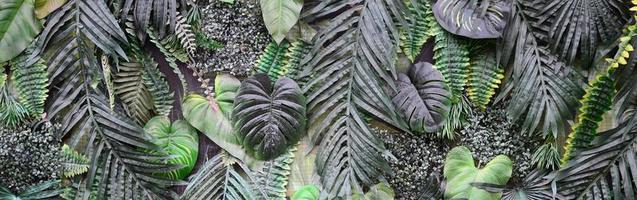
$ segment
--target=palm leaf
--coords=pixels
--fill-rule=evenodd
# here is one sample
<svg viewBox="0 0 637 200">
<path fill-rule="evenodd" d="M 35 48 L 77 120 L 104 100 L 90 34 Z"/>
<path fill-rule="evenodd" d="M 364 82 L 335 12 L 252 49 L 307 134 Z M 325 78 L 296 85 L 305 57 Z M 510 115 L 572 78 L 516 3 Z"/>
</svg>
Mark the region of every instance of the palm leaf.
<svg viewBox="0 0 637 200">
<path fill-rule="evenodd" d="M 130 12 L 132 13 L 135 30 L 137 36 L 141 42 L 145 42 L 147 31 L 152 28 L 158 30 L 158 37 L 163 38 L 168 33 L 172 33 L 177 24 L 177 14 L 179 3 L 177 0 L 125 0 L 122 5 L 122 9 L 120 19 L 127 19 Z"/>
<path fill-rule="evenodd" d="M 49 199 L 57 197 L 62 191 L 58 188 L 60 181 L 58 180 L 52 180 L 30 186 L 25 189 L 18 194 L 14 194 L 8 189 L 0 186 L 0 199 L 13 200 L 22 200 L 20 199 L 28 200 L 32 200 Z"/>
<path fill-rule="evenodd" d="M 265 74 L 258 74 L 248 78 L 242 83 L 234 102 L 234 108 L 232 114 L 235 129 L 244 148 L 248 154 L 258 159 L 270 160 L 282 154 L 286 149 L 295 144 L 305 133 L 305 128 L 306 104 L 305 99 L 298 85 L 291 79 L 284 77 L 279 79 L 273 84 Z"/>
<path fill-rule="evenodd" d="M 392 103 L 390 94 L 398 90 L 394 82 L 397 75 L 394 63 L 399 35 L 397 28 L 392 18 L 402 16 L 400 2 L 391 0 L 351 0 L 347 1 L 331 0 L 318 3 L 309 8 L 303 20 L 315 24 L 326 23 L 313 40 L 313 47 L 301 63 L 304 68 L 300 75 L 300 79 L 312 77 L 302 88 L 308 99 L 309 128 L 308 132 L 313 144 L 319 144 L 316 162 L 317 171 L 321 178 L 321 185 L 326 190 L 321 191 L 324 198 L 344 198 L 356 193 L 362 194 L 364 187 L 374 185 L 383 172 L 389 168 L 382 156 L 384 149 L 383 143 L 372 133 L 371 128 L 365 120 L 365 113 L 400 128 L 405 129 L 398 116 Z"/>
<path fill-rule="evenodd" d="M 564 197 L 553 193 L 547 186 L 551 180 L 544 179 L 546 172 L 537 170 L 528 174 L 520 184 L 521 185 L 511 188 L 505 189 L 503 193 L 502 200 L 536 200 L 559 199 L 564 199 Z"/>
<path fill-rule="evenodd" d="M 454 102 L 458 102 L 462 95 L 468 80 L 470 62 L 469 53 L 469 48 L 464 40 L 443 29 L 438 25 L 432 27 L 432 32 L 435 36 L 434 57 L 436 69 L 441 72 L 454 97 Z"/>
<path fill-rule="evenodd" d="M 504 0 L 438 0 L 433 7 L 433 12 L 440 25 L 448 31 L 454 34 L 476 39 L 493 38 L 497 38 L 501 36 L 506 24 L 510 9 L 508 2 Z"/>
<path fill-rule="evenodd" d="M 249 175 L 250 173 L 249 169 L 243 164 L 226 155 L 222 152 L 206 162 L 201 168 L 197 174 L 193 176 L 190 182 L 181 198 L 185 200 L 204 200 L 213 199 L 236 200 L 252 200 L 257 199 L 253 190 L 250 184 L 251 179 L 242 177 L 235 167 L 237 165 Z"/>
<path fill-rule="evenodd" d="M 409 69 L 408 75 L 400 74 L 397 83 L 399 90 L 397 95 L 393 97 L 393 101 L 401 111 L 402 116 L 409 122 L 410 130 L 420 133 L 434 133 L 439 131 L 443 126 L 448 114 L 449 110 L 451 94 L 447 89 L 442 75 L 429 63 L 422 62 L 414 65 Z"/>
<path fill-rule="evenodd" d="M 153 115 L 153 104 L 152 97 L 143 81 L 144 66 L 146 63 L 140 62 L 120 62 L 116 69 L 119 70 L 115 73 L 114 84 L 114 92 L 125 105 L 128 111 L 128 115 L 135 120 L 137 124 L 142 125 L 148 121 Z M 150 67 L 156 67 L 155 65 Z"/>
<path fill-rule="evenodd" d="M 561 1 L 539 0 L 535 0 L 527 3 L 531 7 L 538 10 L 530 15 L 536 19 L 536 26 L 544 32 L 551 51 L 555 53 L 559 59 L 565 60 L 569 63 L 573 63 L 578 58 L 583 61 L 584 66 L 591 64 L 599 47 L 615 40 L 621 33 L 621 29 L 629 19 L 628 4 L 623 0 L 567 0 Z"/>
<path fill-rule="evenodd" d="M 637 170 L 636 160 L 637 144 L 637 115 L 626 112 L 624 118 L 628 120 L 622 122 L 620 126 L 600 134 L 590 147 L 576 152 L 566 166 L 550 176 L 557 187 L 555 187 L 557 194 L 563 195 L 567 199 L 635 199 L 637 188 L 635 177 Z"/>
<path fill-rule="evenodd" d="M 0 2 L 2 6 L 0 9 L 0 63 L 3 63 L 15 57 L 28 47 L 28 46 L 41 30 L 41 25 L 35 16 L 34 9 L 34 0 L 4 0 Z"/>
</svg>

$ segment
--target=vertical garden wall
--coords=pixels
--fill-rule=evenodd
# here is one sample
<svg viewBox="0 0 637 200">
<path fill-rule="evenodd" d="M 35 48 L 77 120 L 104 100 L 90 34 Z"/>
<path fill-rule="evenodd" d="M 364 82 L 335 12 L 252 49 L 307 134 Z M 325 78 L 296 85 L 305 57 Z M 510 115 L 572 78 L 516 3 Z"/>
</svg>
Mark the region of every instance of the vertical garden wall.
<svg viewBox="0 0 637 200">
<path fill-rule="evenodd" d="M 0 199 L 294 199 L 459 199 L 482 200 L 507 199 L 635 199 L 637 195 L 637 57 L 633 48 L 637 43 L 637 1 L 619 0 L 189 0 L 0 0 Z"/>
</svg>

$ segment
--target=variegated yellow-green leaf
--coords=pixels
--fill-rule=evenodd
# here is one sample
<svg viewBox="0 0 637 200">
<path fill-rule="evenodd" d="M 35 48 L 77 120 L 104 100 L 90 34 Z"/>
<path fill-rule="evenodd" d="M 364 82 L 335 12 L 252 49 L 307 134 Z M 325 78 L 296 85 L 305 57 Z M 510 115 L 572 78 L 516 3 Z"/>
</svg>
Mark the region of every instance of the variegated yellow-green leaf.
<svg viewBox="0 0 637 200">
<path fill-rule="evenodd" d="M 20 54 L 31 42 L 41 30 L 41 24 L 36 18 L 34 12 L 34 0 L 0 0 L 0 63 L 7 61 Z"/>
</svg>

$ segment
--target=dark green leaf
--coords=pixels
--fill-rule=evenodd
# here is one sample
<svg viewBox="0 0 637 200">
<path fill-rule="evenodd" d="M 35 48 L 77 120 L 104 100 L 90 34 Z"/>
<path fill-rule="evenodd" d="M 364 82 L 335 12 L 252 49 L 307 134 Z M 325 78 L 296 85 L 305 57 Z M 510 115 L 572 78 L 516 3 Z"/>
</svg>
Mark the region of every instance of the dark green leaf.
<svg viewBox="0 0 637 200">
<path fill-rule="evenodd" d="M 439 24 L 448 31 L 454 34 L 476 39 L 492 38 L 496 38 L 500 37 L 506 25 L 506 20 L 509 15 L 510 7 L 507 1 L 503 0 L 438 0 L 433 7 L 433 11 Z"/>
</svg>

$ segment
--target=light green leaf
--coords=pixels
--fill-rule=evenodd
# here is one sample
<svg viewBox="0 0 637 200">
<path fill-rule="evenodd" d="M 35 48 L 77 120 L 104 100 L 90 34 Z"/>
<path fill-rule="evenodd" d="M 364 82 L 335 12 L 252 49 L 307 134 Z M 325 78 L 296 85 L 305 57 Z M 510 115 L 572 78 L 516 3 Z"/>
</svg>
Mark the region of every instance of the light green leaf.
<svg viewBox="0 0 637 200">
<path fill-rule="evenodd" d="M 34 12 L 34 0 L 0 0 L 0 63 L 7 61 L 21 53 L 31 42 L 41 30 L 41 24 L 36 18 Z"/>
<path fill-rule="evenodd" d="M 289 168 L 291 168 L 288 183 L 287 190 L 288 188 L 287 194 L 291 196 L 297 191 L 301 189 L 306 185 L 314 184 L 314 176 L 318 176 L 315 173 L 315 169 L 316 151 L 306 152 L 311 148 L 309 145 L 309 138 L 305 137 L 298 142 L 300 143 L 296 146 L 296 150 L 294 153 L 294 160 Z"/>
<path fill-rule="evenodd" d="M 215 91 L 215 98 L 217 101 L 222 112 L 227 116 L 231 116 L 231 112 L 233 108 L 234 99 L 241 84 L 239 80 L 233 76 L 228 74 L 220 74 L 215 77 L 215 83 L 214 87 Z"/>
<path fill-rule="evenodd" d="M 318 200 L 319 196 L 319 189 L 317 186 L 313 185 L 306 185 L 300 189 L 292 196 L 291 200 Z"/>
<path fill-rule="evenodd" d="M 303 4 L 303 0 L 261 0 L 260 4 L 262 11 L 263 19 L 265 23 L 266 27 L 276 42 L 279 43 L 285 38 L 287 34 L 293 26 L 297 23 Z"/>
<path fill-rule="evenodd" d="M 175 180 L 179 180 L 183 179 L 189 175 L 193 169 L 197 161 L 199 140 L 196 130 L 185 121 L 183 120 L 178 120 L 171 124 L 170 120 L 165 116 L 157 116 L 150 119 L 146 124 L 144 128 L 144 132 L 152 137 L 152 142 L 160 147 L 166 153 L 172 157 L 167 161 L 172 164 L 182 165 L 182 168 L 167 173 L 163 173 L 160 175 Z"/>
<path fill-rule="evenodd" d="M 42 19 L 49 15 L 49 14 L 57 9 L 66 3 L 66 0 L 35 0 L 35 13 L 38 19 Z"/>
<path fill-rule="evenodd" d="M 511 176 L 512 170 L 512 161 L 507 157 L 503 155 L 499 155 L 489 162 L 484 168 L 480 169 L 475 167 L 473 157 L 469 149 L 463 146 L 453 148 L 447 155 L 444 168 L 444 176 L 447 181 L 445 193 L 445 199 L 457 199 L 480 200 L 495 200 L 500 199 L 502 193 L 493 193 L 472 186 L 471 183 L 486 183 L 500 185 L 506 184 Z"/>
<path fill-rule="evenodd" d="M 382 182 L 378 184 L 371 187 L 369 191 L 365 194 L 365 199 L 368 200 L 391 200 L 395 199 L 395 194 L 392 188 L 384 183 Z"/>
<path fill-rule="evenodd" d="M 243 160 L 248 159 L 240 144 L 239 140 L 235 133 L 230 120 L 222 112 L 216 99 L 208 99 L 202 96 L 196 94 L 192 94 L 185 97 L 182 106 L 182 110 L 184 118 L 187 121 L 195 128 L 203 133 L 216 144 L 236 158 Z"/>
</svg>

